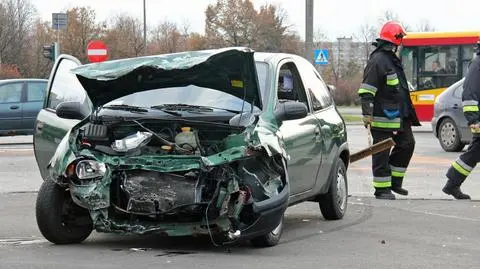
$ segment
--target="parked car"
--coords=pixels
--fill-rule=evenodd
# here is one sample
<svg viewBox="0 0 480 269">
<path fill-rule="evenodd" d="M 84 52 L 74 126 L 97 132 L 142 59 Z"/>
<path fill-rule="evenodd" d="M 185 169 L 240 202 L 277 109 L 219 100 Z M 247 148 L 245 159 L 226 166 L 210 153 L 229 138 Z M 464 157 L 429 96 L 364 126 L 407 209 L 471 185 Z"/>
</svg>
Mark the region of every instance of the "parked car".
<svg viewBox="0 0 480 269">
<path fill-rule="evenodd" d="M 22 133 L 32 133 L 37 115 L 42 108 L 47 84 L 48 80 L 42 79 L 8 79 L 4 80 L 0 80 L 0 135 Z"/>
<path fill-rule="evenodd" d="M 325 220 L 342 219 L 347 209 L 347 172 L 349 153 L 345 124 L 337 110 L 326 85 L 314 67 L 304 58 L 290 54 L 258 53 L 246 48 L 225 48 L 216 50 L 195 51 L 118 60 L 84 65 L 70 55 L 60 55 L 51 73 L 46 102 L 37 119 L 34 141 L 35 156 L 44 181 L 39 191 L 36 206 L 37 223 L 42 234 L 50 241 L 57 244 L 78 243 L 87 238 L 94 228 L 98 232 L 143 234 L 157 233 L 172 236 L 208 235 L 214 244 L 228 244 L 249 239 L 255 246 L 272 246 L 278 244 L 283 230 L 283 215 L 287 207 L 305 201 L 318 202 Z"/>
<path fill-rule="evenodd" d="M 434 135 L 438 138 L 440 144 L 443 149 L 448 152 L 457 152 L 462 151 L 465 145 L 470 143 L 472 139 L 472 133 L 468 127 L 468 123 L 464 115 L 462 107 L 462 96 L 464 79 L 462 79 L 449 87 L 437 97 L 434 106 L 434 115 L 431 122 Z"/>
</svg>

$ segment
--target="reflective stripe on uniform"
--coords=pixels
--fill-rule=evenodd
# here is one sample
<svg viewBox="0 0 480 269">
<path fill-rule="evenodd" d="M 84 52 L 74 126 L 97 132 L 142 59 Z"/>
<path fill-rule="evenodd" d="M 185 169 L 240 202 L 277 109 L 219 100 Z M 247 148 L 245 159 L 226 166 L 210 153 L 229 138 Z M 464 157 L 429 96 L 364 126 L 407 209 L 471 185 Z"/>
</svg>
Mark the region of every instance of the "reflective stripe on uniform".
<svg viewBox="0 0 480 269">
<path fill-rule="evenodd" d="M 373 186 L 377 188 L 384 188 L 391 187 L 391 177 L 389 176 L 385 177 L 374 177 L 373 182 Z"/>
<path fill-rule="evenodd" d="M 456 161 L 452 163 L 453 168 L 458 172 L 463 175 L 466 176 L 467 176 L 472 172 L 470 171 L 469 171 L 464 168 L 458 163 L 456 162 L 458 161 Z"/>
<path fill-rule="evenodd" d="M 466 100 L 462 102 L 463 110 L 463 112 L 478 112 L 479 110 L 479 106 L 478 108 L 479 102 L 475 100 Z"/>
<path fill-rule="evenodd" d="M 373 120 L 371 126 L 373 127 L 391 129 L 399 129 L 401 125 L 400 120 L 400 118 L 390 119 L 389 119 L 385 117 L 373 117 Z"/>
<path fill-rule="evenodd" d="M 406 168 L 391 166 L 390 167 L 392 172 L 391 172 L 393 177 L 404 177 L 406 172 Z"/>
<path fill-rule="evenodd" d="M 377 90 L 378 89 L 374 86 L 368 84 L 362 83 L 358 91 L 358 94 L 363 94 L 368 93 L 374 95 L 376 94 Z"/>
<path fill-rule="evenodd" d="M 460 173 L 466 176 L 468 176 L 472 171 L 473 169 L 474 168 L 464 162 L 459 158 L 457 158 L 453 164 L 453 167 Z"/>
<path fill-rule="evenodd" d="M 479 107 L 476 105 L 474 106 L 463 106 L 463 112 L 477 112 L 479 111 Z"/>
<path fill-rule="evenodd" d="M 392 75 L 387 75 L 387 85 L 392 86 L 398 85 L 399 84 L 399 80 L 397 74 L 390 74 Z"/>
<path fill-rule="evenodd" d="M 478 106 L 479 102 L 474 100 L 465 100 L 467 101 L 463 101 L 462 104 L 464 106 Z"/>
</svg>

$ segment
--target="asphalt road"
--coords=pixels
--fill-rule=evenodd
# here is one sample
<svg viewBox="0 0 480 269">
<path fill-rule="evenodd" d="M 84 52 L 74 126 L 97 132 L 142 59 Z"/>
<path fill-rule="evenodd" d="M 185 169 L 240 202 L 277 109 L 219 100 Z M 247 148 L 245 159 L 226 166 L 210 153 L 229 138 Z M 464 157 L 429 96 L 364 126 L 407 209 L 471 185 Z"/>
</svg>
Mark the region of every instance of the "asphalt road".
<svg viewBox="0 0 480 269">
<path fill-rule="evenodd" d="M 349 171 L 349 191 L 353 196 L 349 198 L 347 217 L 339 221 L 324 221 L 316 203 L 305 203 L 289 208 L 286 215 L 286 228 L 280 244 L 274 248 L 258 249 L 245 244 L 228 249 L 211 245 L 208 238 L 168 238 L 157 236 L 122 236 L 93 233 L 85 243 L 78 245 L 56 246 L 46 242 L 38 231 L 34 213 L 36 193 L 41 182 L 31 147 L 20 143 L 13 145 L 0 144 L 0 268 L 212 268 L 373 268 L 480 268 L 479 246 L 480 234 L 479 226 L 480 192 L 479 183 L 475 181 L 479 172 L 475 171 L 464 185 L 464 189 L 477 201 L 452 201 L 440 191 L 445 181 L 445 171 L 458 154 L 443 152 L 430 132 L 415 132 L 417 145 L 412 163 L 408 171 L 405 186 L 411 193 L 408 199 L 393 201 L 381 201 L 373 199 L 370 178 L 370 158 L 351 164 Z M 348 133 L 350 146 L 353 153 L 367 145 L 366 132 L 362 126 L 349 126 Z"/>
</svg>

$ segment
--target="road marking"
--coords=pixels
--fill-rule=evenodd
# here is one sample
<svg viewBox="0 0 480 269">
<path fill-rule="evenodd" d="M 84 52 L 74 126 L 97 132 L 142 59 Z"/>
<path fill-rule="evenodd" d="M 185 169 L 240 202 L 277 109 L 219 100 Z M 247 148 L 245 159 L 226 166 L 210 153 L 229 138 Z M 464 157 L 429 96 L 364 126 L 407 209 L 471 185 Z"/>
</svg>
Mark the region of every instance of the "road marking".
<svg viewBox="0 0 480 269">
<path fill-rule="evenodd" d="M 391 208 L 401 210 L 408 212 L 422 214 L 440 217 L 467 221 L 480 222 L 480 219 L 477 219 L 459 216 L 453 215 L 443 214 L 425 211 L 411 210 L 402 208 L 390 207 L 388 208 Z M 380 208 L 381 207 L 386 207 L 384 206 L 375 205 L 359 202 L 349 202 L 349 204 L 356 205 L 360 205 L 374 207 Z"/>
<path fill-rule="evenodd" d="M 31 245 L 38 244 L 47 243 L 48 241 L 44 239 L 40 239 L 24 238 L 9 238 L 5 239 L 0 239 L 0 245 Z"/>
</svg>

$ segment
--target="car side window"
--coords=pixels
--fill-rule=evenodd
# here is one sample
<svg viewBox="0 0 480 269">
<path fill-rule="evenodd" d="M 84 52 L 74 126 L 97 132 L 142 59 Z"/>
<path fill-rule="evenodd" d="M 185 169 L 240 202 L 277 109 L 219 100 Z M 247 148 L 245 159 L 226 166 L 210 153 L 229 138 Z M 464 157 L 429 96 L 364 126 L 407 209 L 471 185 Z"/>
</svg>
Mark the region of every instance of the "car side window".
<svg viewBox="0 0 480 269">
<path fill-rule="evenodd" d="M 463 84 L 461 84 L 457 87 L 455 88 L 457 89 L 455 89 L 453 94 L 455 98 L 460 99 L 462 99 L 463 89 Z"/>
<path fill-rule="evenodd" d="M 289 62 L 282 65 L 280 69 L 278 74 L 277 87 L 277 95 L 280 102 L 285 101 L 296 101 L 303 102 L 307 107 L 309 107 L 305 89 L 299 73 L 297 68 L 293 62 Z"/>
<path fill-rule="evenodd" d="M 5 84 L 0 86 L 0 103 L 17 103 L 21 102 L 23 83 L 21 82 L 19 83 L 13 83 Z"/>
<path fill-rule="evenodd" d="M 27 92 L 27 102 L 34 102 L 43 101 L 45 97 L 45 93 L 47 85 L 47 83 L 37 82 L 30 82 L 26 84 L 28 85 Z"/>
<path fill-rule="evenodd" d="M 72 101 L 85 102 L 86 94 L 81 84 L 75 75 L 70 70 L 78 66 L 78 64 L 71 60 L 65 58 L 59 63 L 52 83 L 51 90 L 49 95 L 47 104 L 47 108 L 54 109 L 61 103 L 68 101 Z"/>
<path fill-rule="evenodd" d="M 333 104 L 333 100 L 329 92 L 328 87 L 322 79 L 321 77 L 315 69 L 309 62 L 305 60 L 306 61 L 300 61 L 300 67 L 301 73 L 310 96 L 313 108 L 316 111 L 329 107 Z"/>
</svg>

